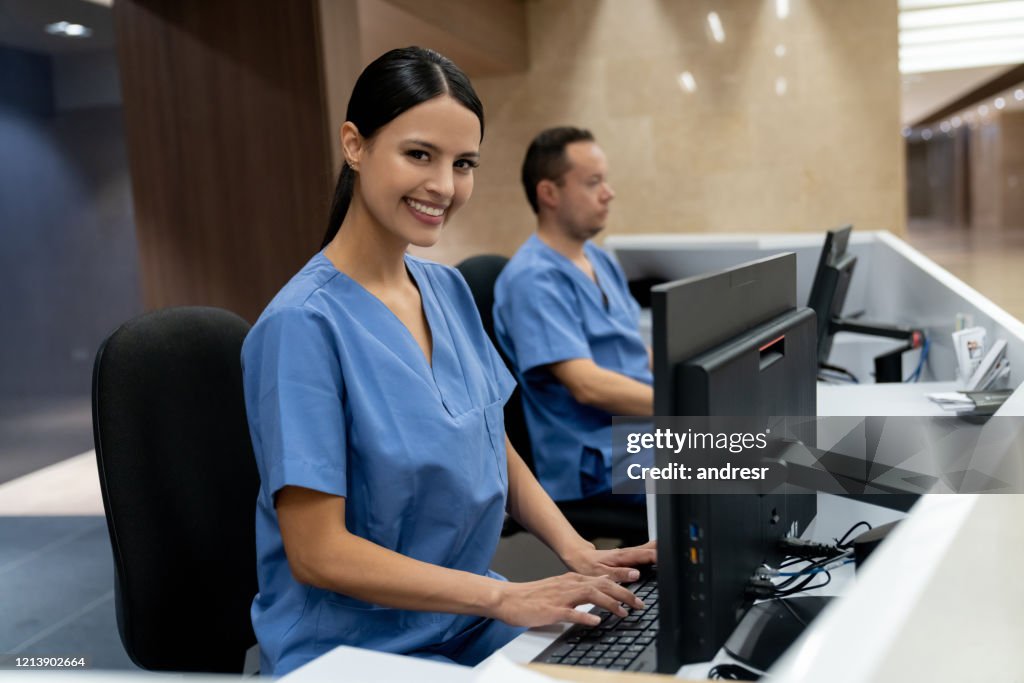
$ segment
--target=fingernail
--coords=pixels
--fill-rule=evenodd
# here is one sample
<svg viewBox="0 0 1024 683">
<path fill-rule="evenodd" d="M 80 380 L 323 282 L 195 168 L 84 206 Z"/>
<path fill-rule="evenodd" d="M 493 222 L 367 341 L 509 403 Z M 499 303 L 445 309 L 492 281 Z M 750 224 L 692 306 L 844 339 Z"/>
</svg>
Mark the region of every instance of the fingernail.
<svg viewBox="0 0 1024 683">
<path fill-rule="evenodd" d="M 638 609 L 642 609 L 645 605 L 645 604 L 640 598 L 636 599 L 635 604 Z"/>
<path fill-rule="evenodd" d="M 631 580 L 635 580 L 639 578 L 639 574 L 640 575 L 638 570 L 631 570 L 628 574 L 628 578 Z"/>
</svg>

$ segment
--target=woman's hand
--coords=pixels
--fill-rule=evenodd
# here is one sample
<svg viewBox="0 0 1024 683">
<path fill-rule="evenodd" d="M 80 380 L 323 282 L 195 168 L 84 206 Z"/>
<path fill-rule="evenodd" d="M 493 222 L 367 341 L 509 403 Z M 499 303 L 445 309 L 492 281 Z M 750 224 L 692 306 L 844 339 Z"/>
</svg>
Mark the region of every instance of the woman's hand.
<svg viewBox="0 0 1024 683">
<path fill-rule="evenodd" d="M 639 579 L 639 573 L 634 567 L 656 563 L 656 541 L 651 541 L 643 545 L 609 550 L 598 550 L 591 544 L 580 545 L 561 558 L 569 569 L 587 576 L 608 576 L 617 581 L 627 583 Z"/>
<path fill-rule="evenodd" d="M 607 576 L 587 576 L 577 573 L 569 573 L 538 581 L 519 583 L 503 583 L 498 603 L 491 616 L 513 626 L 535 627 L 561 622 L 577 623 L 594 626 L 600 623 L 600 616 L 573 609 L 578 605 L 590 603 L 623 617 L 628 614 L 622 603 L 632 608 L 643 608 L 643 603 L 628 590 Z"/>
</svg>

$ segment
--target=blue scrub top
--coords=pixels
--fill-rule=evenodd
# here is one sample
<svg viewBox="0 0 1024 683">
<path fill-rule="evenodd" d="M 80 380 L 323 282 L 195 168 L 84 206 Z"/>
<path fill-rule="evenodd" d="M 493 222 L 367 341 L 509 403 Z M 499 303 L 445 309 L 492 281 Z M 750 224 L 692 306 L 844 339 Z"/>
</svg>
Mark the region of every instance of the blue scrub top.
<svg viewBox="0 0 1024 683">
<path fill-rule="evenodd" d="M 611 414 L 578 402 L 545 366 L 570 359 L 591 359 L 599 366 L 651 385 L 653 381 L 647 349 L 638 332 L 640 308 L 630 293 L 622 270 L 607 253 L 589 242 L 583 247 L 596 275 L 597 284 L 567 258 L 533 235 L 528 239 L 502 271 L 495 285 L 494 321 L 497 340 L 514 367 L 522 389 L 525 412 L 538 478 L 554 500 L 571 500 L 601 493 L 611 487 L 607 474 L 612 462 Z M 592 483 L 596 477 L 602 480 L 596 487 Z"/>
<path fill-rule="evenodd" d="M 485 333 L 467 284 L 454 269 L 406 255 L 406 267 L 419 289 L 433 341 L 432 365 L 404 324 L 377 298 L 336 268 L 323 254 L 317 254 L 275 297 L 245 339 L 242 355 L 246 407 L 261 483 L 255 514 L 259 589 L 252 606 L 253 625 L 261 647 L 262 674 L 282 675 L 341 644 L 405 654 L 428 652 L 482 630 L 480 617 L 390 609 L 297 582 L 289 571 L 274 505 L 274 494 L 288 484 L 346 497 L 345 523 L 350 532 L 406 556 L 445 567 L 501 578 L 488 570 L 503 526 L 507 481 L 503 407 L 515 384 Z"/>
</svg>

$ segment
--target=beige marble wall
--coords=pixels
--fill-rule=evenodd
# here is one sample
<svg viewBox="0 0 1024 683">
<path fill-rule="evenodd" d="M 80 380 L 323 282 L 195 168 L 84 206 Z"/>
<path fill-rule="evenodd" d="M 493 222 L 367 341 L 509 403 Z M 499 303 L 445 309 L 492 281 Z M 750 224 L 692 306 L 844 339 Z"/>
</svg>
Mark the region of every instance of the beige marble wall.
<svg viewBox="0 0 1024 683">
<path fill-rule="evenodd" d="M 860 228 L 905 231 L 905 182 L 897 56 L 897 0 L 788 0 L 789 16 L 779 19 L 774 0 L 528 0 L 529 69 L 523 74 L 473 79 L 487 110 L 487 132 L 473 200 L 453 221 L 440 245 L 427 252 L 430 258 L 452 263 L 474 253 L 491 252 L 510 254 L 532 232 L 534 221 L 518 181 L 521 159 L 533 134 L 550 125 L 570 124 L 591 128 L 608 154 L 616 193 L 608 232 L 765 232 L 821 229 L 850 221 Z M 725 32 L 725 42 L 712 41 L 706 13 L 717 11 Z M 679 75 L 686 70 L 693 74 L 698 88 L 690 94 L 680 86 Z"/>
</svg>

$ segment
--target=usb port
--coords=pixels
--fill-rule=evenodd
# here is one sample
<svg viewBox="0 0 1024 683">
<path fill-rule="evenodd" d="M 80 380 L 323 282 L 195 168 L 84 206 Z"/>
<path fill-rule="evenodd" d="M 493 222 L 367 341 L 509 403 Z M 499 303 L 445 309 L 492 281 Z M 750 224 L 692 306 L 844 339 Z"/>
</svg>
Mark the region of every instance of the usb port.
<svg viewBox="0 0 1024 683">
<path fill-rule="evenodd" d="M 689 537 L 691 541 L 698 541 L 700 538 L 700 527 L 695 523 L 689 523 Z"/>
</svg>

